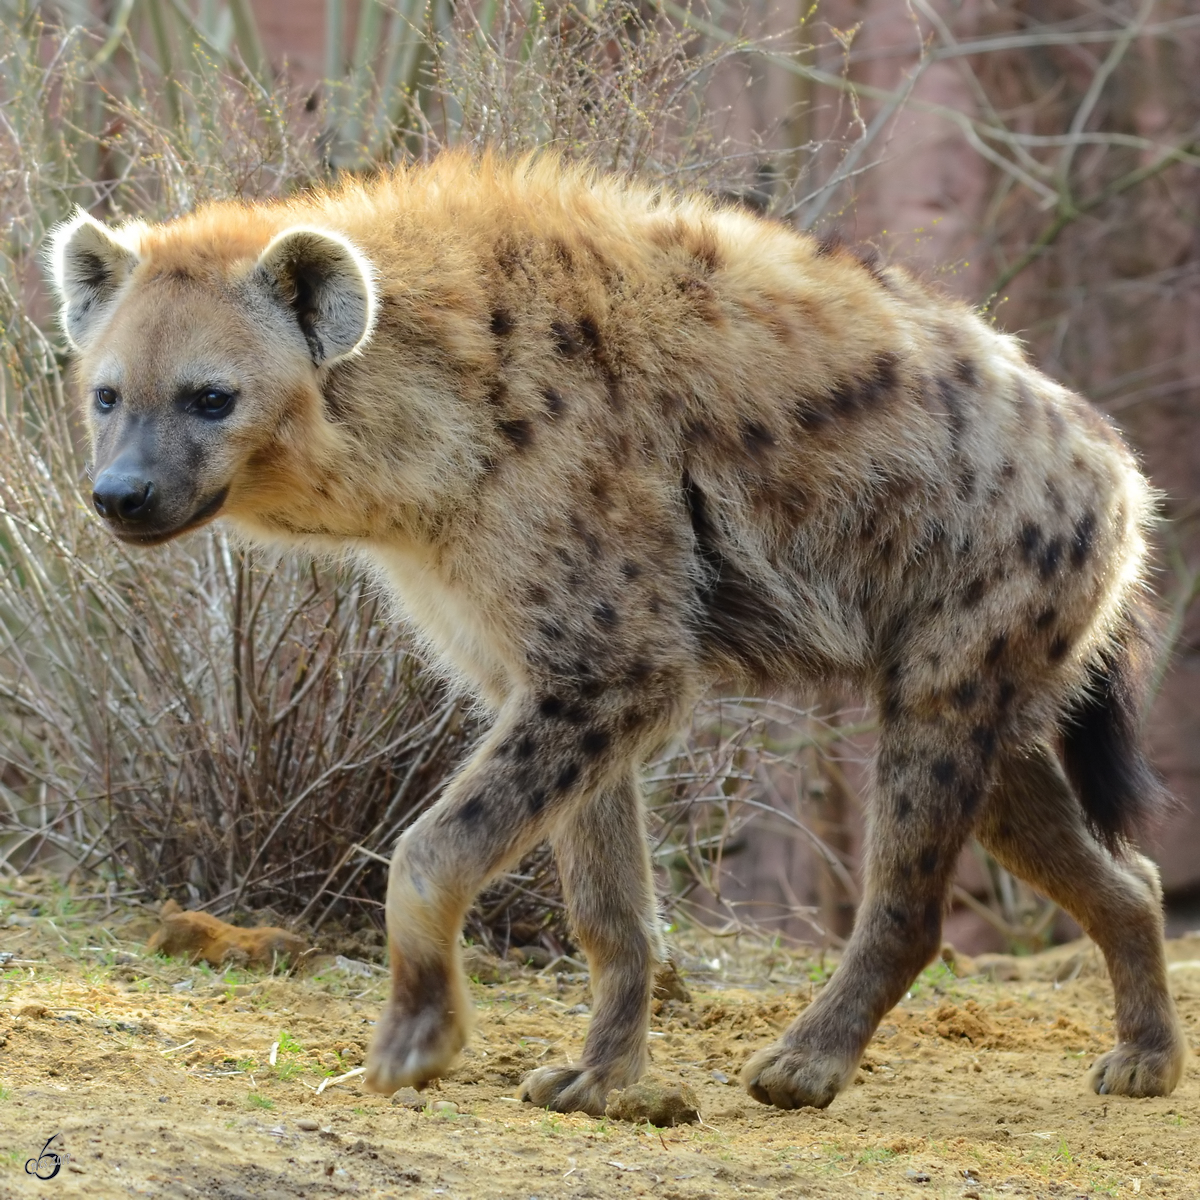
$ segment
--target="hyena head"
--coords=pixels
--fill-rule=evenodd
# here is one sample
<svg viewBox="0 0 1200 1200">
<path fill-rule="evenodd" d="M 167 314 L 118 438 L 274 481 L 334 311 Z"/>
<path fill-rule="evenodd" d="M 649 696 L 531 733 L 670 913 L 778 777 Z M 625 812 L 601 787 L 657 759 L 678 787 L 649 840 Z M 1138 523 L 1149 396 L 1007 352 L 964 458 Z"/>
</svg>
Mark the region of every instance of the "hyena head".
<svg viewBox="0 0 1200 1200">
<path fill-rule="evenodd" d="M 54 232 L 50 245 L 51 268 L 60 295 L 62 328 L 78 353 L 75 367 L 90 441 L 93 506 L 112 532 L 123 541 L 148 545 L 164 542 L 219 515 L 259 507 L 282 443 L 311 421 L 320 404 L 319 376 L 330 364 L 359 352 L 370 336 L 376 304 L 372 269 L 359 252 L 338 234 L 305 227 L 258 231 L 241 224 L 105 227 L 81 212 Z"/>
</svg>

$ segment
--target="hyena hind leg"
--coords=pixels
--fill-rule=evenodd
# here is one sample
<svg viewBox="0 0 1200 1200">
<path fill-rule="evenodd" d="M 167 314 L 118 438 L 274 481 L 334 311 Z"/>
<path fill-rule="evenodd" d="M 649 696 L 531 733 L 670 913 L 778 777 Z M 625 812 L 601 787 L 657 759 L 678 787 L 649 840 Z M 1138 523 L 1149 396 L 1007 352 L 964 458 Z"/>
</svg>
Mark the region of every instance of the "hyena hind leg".
<svg viewBox="0 0 1200 1200">
<path fill-rule="evenodd" d="M 1081 808 L 1056 757 L 1044 747 L 1027 756 L 1006 758 L 977 830 L 980 840 L 1001 864 L 1065 909 L 1099 946 L 1106 960 L 1114 988 L 1118 1045 L 1095 1063 L 1089 1081 L 1098 1093 L 1140 1096 L 1169 1095 L 1181 1079 L 1187 1055 L 1186 1040 L 1168 988 L 1160 888 L 1155 864 L 1132 852 L 1123 863 L 1106 851 L 1086 829 Z"/>
<path fill-rule="evenodd" d="M 972 827 L 977 806 L 989 782 L 990 741 L 971 737 L 971 726 L 947 719 L 940 726 L 915 719 L 894 719 L 881 730 L 874 794 L 866 844 L 867 887 L 845 955 L 827 986 L 775 1043 L 757 1052 L 741 1071 L 743 1084 L 754 1099 L 783 1108 L 826 1107 L 852 1079 L 859 1059 L 883 1015 L 901 999 L 913 980 L 940 949 L 943 909 L 958 854 Z"/>
<path fill-rule="evenodd" d="M 581 1060 L 571 1066 L 538 1068 L 523 1081 L 519 1095 L 527 1101 L 562 1112 L 580 1111 L 603 1116 L 608 1092 L 635 1082 L 645 1069 L 648 1022 L 655 967 L 662 955 L 639 786 L 632 776 L 598 794 L 566 817 L 551 838 L 574 932 L 586 954 L 590 968 L 593 1013 Z"/>
</svg>

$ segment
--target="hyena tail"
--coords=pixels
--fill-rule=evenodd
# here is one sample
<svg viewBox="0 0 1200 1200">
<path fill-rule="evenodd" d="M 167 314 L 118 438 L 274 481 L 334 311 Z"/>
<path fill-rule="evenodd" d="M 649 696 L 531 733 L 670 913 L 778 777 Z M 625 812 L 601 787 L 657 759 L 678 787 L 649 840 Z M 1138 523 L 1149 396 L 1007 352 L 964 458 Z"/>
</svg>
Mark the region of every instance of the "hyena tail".
<svg viewBox="0 0 1200 1200">
<path fill-rule="evenodd" d="M 1069 713 L 1063 729 L 1062 754 L 1064 767 L 1078 797 L 1091 832 L 1114 854 L 1122 855 L 1130 843 L 1172 807 L 1171 798 L 1143 754 L 1141 732 L 1142 718 L 1149 690 L 1150 671 L 1158 644 L 1146 614 L 1129 612 L 1115 636 L 1092 667 L 1088 687 Z"/>
</svg>

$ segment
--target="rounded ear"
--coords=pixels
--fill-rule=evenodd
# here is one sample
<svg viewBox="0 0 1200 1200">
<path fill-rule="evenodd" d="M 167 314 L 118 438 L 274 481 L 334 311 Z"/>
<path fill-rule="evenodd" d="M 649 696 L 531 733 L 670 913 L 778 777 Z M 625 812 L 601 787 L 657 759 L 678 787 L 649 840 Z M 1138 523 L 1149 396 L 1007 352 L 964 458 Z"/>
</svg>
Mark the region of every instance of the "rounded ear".
<svg viewBox="0 0 1200 1200">
<path fill-rule="evenodd" d="M 255 269 L 255 276 L 266 285 L 275 299 L 283 304 L 301 327 L 315 365 L 327 365 L 361 350 L 370 337 L 377 309 L 373 267 L 349 241 L 335 233 L 307 227 L 293 227 L 278 234 L 266 247 Z"/>
<path fill-rule="evenodd" d="M 130 225 L 117 230 L 110 230 L 80 209 L 73 217 L 56 227 L 50 234 L 48 254 L 53 282 L 61 299 L 60 319 L 66 336 L 77 350 L 85 345 L 99 327 L 106 307 L 140 261 L 137 249 L 137 225 Z"/>
</svg>

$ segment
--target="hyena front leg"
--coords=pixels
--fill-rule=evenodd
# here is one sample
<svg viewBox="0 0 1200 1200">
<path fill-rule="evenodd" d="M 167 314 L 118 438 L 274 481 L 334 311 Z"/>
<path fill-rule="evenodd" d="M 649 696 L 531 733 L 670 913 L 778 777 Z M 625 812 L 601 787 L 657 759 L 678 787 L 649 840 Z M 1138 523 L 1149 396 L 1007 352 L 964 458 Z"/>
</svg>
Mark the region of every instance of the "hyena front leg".
<svg viewBox="0 0 1200 1200">
<path fill-rule="evenodd" d="M 1087 831 L 1080 806 L 1056 758 L 1043 747 L 1024 757 L 1006 757 L 980 822 L 979 838 L 999 862 L 1069 912 L 1104 953 L 1114 987 L 1118 1046 L 1100 1058 L 1091 1071 L 1091 1083 L 1096 1092 L 1137 1096 L 1168 1095 L 1180 1081 L 1187 1055 L 1186 1041 L 1168 987 L 1163 937 L 1161 890 L 1155 865 L 1132 851 L 1124 862 L 1118 862 Z"/>
<path fill-rule="evenodd" d="M 645 1069 L 647 1031 L 655 965 L 662 955 L 640 790 L 633 772 L 571 811 L 556 827 L 552 841 L 574 931 L 585 952 L 590 966 L 593 1014 L 581 1060 L 572 1066 L 539 1068 L 524 1080 L 520 1096 L 533 1103 L 562 1112 L 583 1111 L 598 1116 L 604 1113 L 608 1091 L 634 1083 Z"/>
<path fill-rule="evenodd" d="M 422 1085 L 443 1073 L 466 1040 L 471 1009 L 457 948 L 463 919 L 473 898 L 486 881 L 548 835 L 558 819 L 574 805 L 584 802 L 603 780 L 620 748 L 590 721 L 582 705 L 572 710 L 576 723 L 561 720 L 561 699 L 526 695 L 509 702 L 493 730 L 449 786 L 442 799 L 407 830 L 396 847 L 389 874 L 386 916 L 393 991 L 379 1022 L 367 1060 L 366 1086 L 387 1095 L 404 1085 Z"/>
<path fill-rule="evenodd" d="M 883 1015 L 902 997 L 918 973 L 939 952 L 945 900 L 959 854 L 989 780 L 996 733 L 988 726 L 968 726 L 944 713 L 942 721 L 921 722 L 903 717 L 887 721 L 881 733 L 876 769 L 877 780 L 867 822 L 865 894 L 846 953 L 827 987 L 776 1043 L 755 1054 L 742 1071 L 742 1081 L 753 1098 L 785 1109 L 827 1106 L 852 1077 L 862 1053 Z"/>
</svg>

